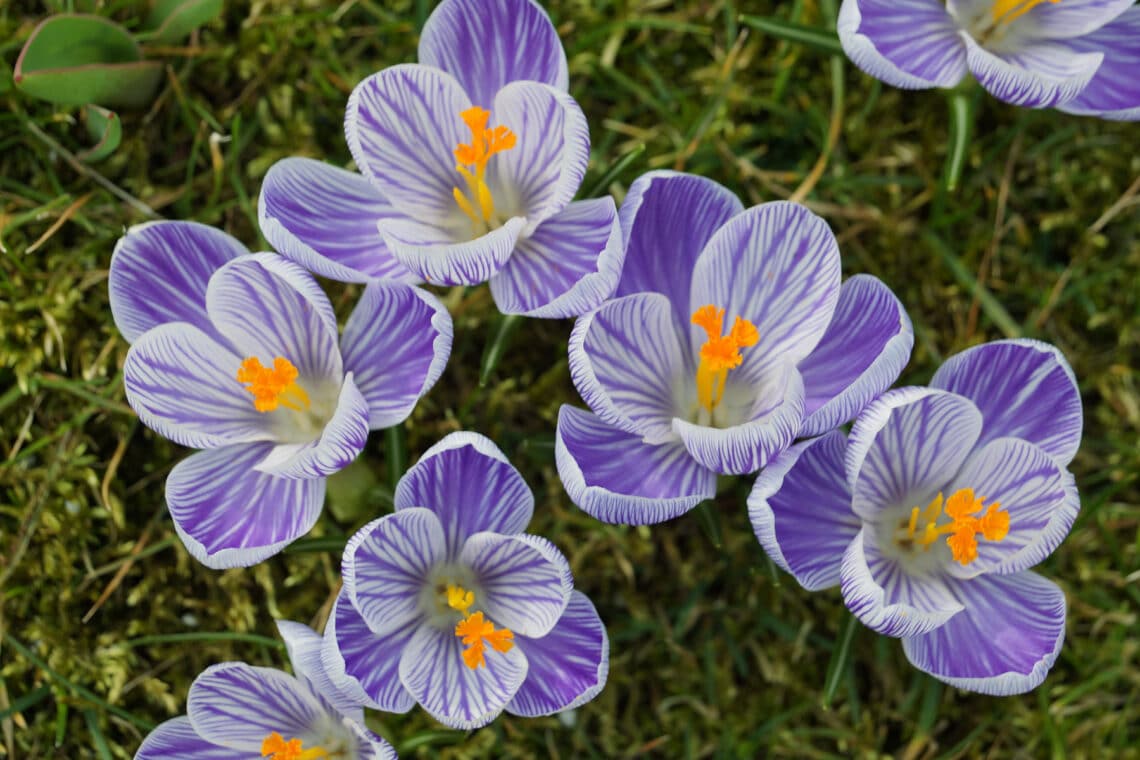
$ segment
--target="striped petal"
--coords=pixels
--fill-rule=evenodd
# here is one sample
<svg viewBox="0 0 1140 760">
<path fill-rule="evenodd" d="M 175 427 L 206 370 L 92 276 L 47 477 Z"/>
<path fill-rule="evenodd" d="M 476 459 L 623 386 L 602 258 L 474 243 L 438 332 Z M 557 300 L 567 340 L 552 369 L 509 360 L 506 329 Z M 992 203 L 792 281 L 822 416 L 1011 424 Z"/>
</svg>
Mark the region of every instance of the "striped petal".
<svg viewBox="0 0 1140 760">
<path fill-rule="evenodd" d="M 250 752 L 259 751 L 264 738 L 275 731 L 286 738 L 298 737 L 307 743 L 313 743 L 313 729 L 323 722 L 327 714 L 319 702 L 298 680 L 279 670 L 233 662 L 211 666 L 194 681 L 188 694 L 187 713 L 193 728 L 201 737 L 218 745 Z"/>
<path fill-rule="evenodd" d="M 839 38 L 846 54 L 864 72 L 893 86 L 905 89 L 921 89 L 935 87 L 954 87 L 967 74 L 965 48 L 959 34 L 959 26 L 939 0 L 843 0 L 837 24 Z"/>
<path fill-rule="evenodd" d="M 505 536 L 484 531 L 468 538 L 460 556 L 460 562 L 474 573 L 477 586 L 482 592 L 476 599 L 477 604 L 496 625 L 507 628 L 519 635 L 534 638 L 544 636 L 550 631 L 564 611 L 574 585 L 567 560 L 553 544 L 539 537 L 527 535 Z"/>
<path fill-rule="evenodd" d="M 181 716 L 162 723 L 149 734 L 134 756 L 135 760 L 185 760 L 190 757 L 199 760 L 249 760 L 250 754 L 246 751 L 218 746 L 200 737 L 194 730 L 188 717 Z"/>
<path fill-rule="evenodd" d="M 322 660 L 323 637 L 305 624 L 286 620 L 276 620 L 277 630 L 286 647 L 295 676 L 299 679 L 332 710 L 359 723 L 363 723 L 362 701 L 334 684 Z"/>
<path fill-rule="evenodd" d="M 342 589 L 337 597 L 325 628 L 321 657 L 322 665 L 332 682 L 339 691 L 355 701 L 367 707 L 393 713 L 407 713 L 416 702 L 399 681 L 399 663 L 404 650 L 421 623 L 418 618 L 386 634 L 375 634 L 353 606 L 346 592 Z"/>
<path fill-rule="evenodd" d="M 556 434 L 556 461 L 561 480 L 571 500 L 584 511 L 602 522 L 639 525 L 657 523 L 679 516 L 716 494 L 716 474 L 697 463 L 680 442 L 647 444 L 638 436 L 609 425 L 590 412 L 564 405 L 560 408 Z"/>
<path fill-rule="evenodd" d="M 193 454 L 174 467 L 166 482 L 166 500 L 177 532 L 190 554 L 207 566 L 215 569 L 250 566 L 278 553 L 282 548 L 311 530 L 321 512 L 325 493 L 325 480 L 292 480 L 259 473 L 254 468 L 269 452 L 271 443 L 223 447 Z"/>
<path fill-rule="evenodd" d="M 421 63 L 442 69 L 458 79 L 475 104 L 489 107 L 498 91 L 512 81 L 528 80 L 545 83 L 564 91 L 569 87 L 566 56 L 554 27 L 542 6 L 532 0 L 444 0 L 424 24 L 419 43 L 418 57 Z"/>
<path fill-rule="evenodd" d="M 1085 89 L 1101 64 L 1105 54 L 1099 52 L 1075 53 L 1060 42 L 1041 40 L 1027 40 L 1009 50 L 998 53 L 985 48 L 969 37 L 965 37 L 967 52 L 967 63 L 971 72 L 982 86 L 995 97 L 1013 105 L 1034 108 L 1056 107 L 1065 104 Z"/>
<path fill-rule="evenodd" d="M 1111 22 L 1090 34 L 1064 41 L 1065 45 L 1078 52 L 1104 52 L 1104 60 L 1089 84 L 1077 96 L 1060 106 L 1060 110 L 1077 114 L 1095 115 L 1105 119 L 1128 121 L 1140 120 L 1140 79 L 1134 75 L 1140 68 L 1140 7 L 1131 7 Z"/>
<path fill-rule="evenodd" d="M 345 548 L 342 564 L 344 589 L 353 606 L 375 634 L 389 634 L 423 618 L 420 598 L 429 578 L 431 569 L 445 559 L 444 533 L 436 515 L 424 508 L 412 508 L 399 511 L 369 523 L 352 537 Z"/>
<path fill-rule="evenodd" d="M 133 342 L 153 327 L 172 322 L 185 322 L 193 325 L 215 338 L 219 338 L 206 314 L 206 291 L 210 277 L 228 261 L 248 253 L 244 245 L 220 230 L 196 222 L 162 221 L 133 226 L 116 244 L 110 267 L 108 283 L 111 310 L 115 324 L 128 342 Z"/>
<path fill-rule="evenodd" d="M 1134 0 L 1065 0 L 1054 2 L 1040 2 L 1013 22 L 1019 35 L 1035 38 L 1064 39 L 1081 37 L 1094 32 L 1115 19 L 1134 5 Z M 987 1 L 982 5 L 991 5 Z"/>
<path fill-rule="evenodd" d="M 526 656 L 529 666 L 527 678 L 506 708 L 507 713 L 528 717 L 548 715 L 577 707 L 590 701 L 605 687 L 609 668 L 609 642 L 606 630 L 592 602 L 582 592 L 574 591 L 566 609 L 551 632 L 541 638 L 516 637 L 516 645 Z"/>
<path fill-rule="evenodd" d="M 522 217 L 513 217 L 492 231 L 471 240 L 470 224 L 465 218 L 461 230 L 445 236 L 422 224 L 404 219 L 382 220 L 377 227 L 386 244 L 397 259 L 429 284 L 438 285 L 476 285 L 491 279 L 503 268 L 516 249 L 525 221 Z"/>
</svg>

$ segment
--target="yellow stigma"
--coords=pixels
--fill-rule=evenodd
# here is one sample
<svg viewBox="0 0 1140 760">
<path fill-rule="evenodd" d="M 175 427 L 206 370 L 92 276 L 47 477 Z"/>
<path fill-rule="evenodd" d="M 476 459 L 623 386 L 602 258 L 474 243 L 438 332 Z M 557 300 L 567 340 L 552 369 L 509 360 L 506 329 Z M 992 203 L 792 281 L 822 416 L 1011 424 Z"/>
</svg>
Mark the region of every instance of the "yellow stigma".
<svg viewBox="0 0 1140 760">
<path fill-rule="evenodd" d="M 243 361 L 236 373 L 236 379 L 247 386 L 247 390 L 254 396 L 254 408 L 260 412 L 274 411 L 280 406 L 299 411 L 307 410 L 310 406 L 310 399 L 304 390 L 295 382 L 299 372 L 294 365 L 283 357 L 275 357 L 273 368 L 264 367 L 257 357 L 249 357 Z"/>
<path fill-rule="evenodd" d="M 474 594 L 459 586 L 448 585 L 446 589 L 448 606 L 466 616 L 455 626 L 455 634 L 467 648 L 461 653 L 465 663 L 471 670 L 485 665 L 484 652 L 488 644 L 495 650 L 502 653 L 510 651 L 513 646 L 513 632 L 505 628 L 496 629 L 493 623 L 485 618 L 481 611 L 468 614 L 468 610 L 474 603 Z"/>
<path fill-rule="evenodd" d="M 1043 2 L 1047 1 L 1055 4 L 1061 0 L 995 0 L 991 12 L 994 24 L 1007 23 L 1023 15 Z"/>
<path fill-rule="evenodd" d="M 758 342 L 759 334 L 755 326 L 749 321 L 737 316 L 728 335 L 722 335 L 724 316 L 724 310 L 709 304 L 696 310 L 691 317 L 691 322 L 705 330 L 708 338 L 701 348 L 696 380 L 699 405 L 711 414 L 722 400 L 728 372 L 742 363 L 741 348 L 753 346 Z"/>
<path fill-rule="evenodd" d="M 280 733 L 272 732 L 264 738 L 261 748 L 261 756 L 270 760 L 316 760 L 320 758 L 330 758 L 329 752 L 320 747 L 304 748 L 302 740 L 297 737 L 286 741 Z"/>
<path fill-rule="evenodd" d="M 945 536 L 954 560 L 965 566 L 977 559 L 977 534 L 981 534 L 985 540 L 999 542 L 1007 536 L 1011 520 L 1007 511 L 999 511 L 1000 502 L 992 502 L 987 508 L 984 503 L 986 497 L 975 497 L 973 489 L 965 488 L 957 491 L 944 501 L 941 493 L 923 510 L 919 507 L 913 507 L 909 517 L 900 527 L 899 543 L 905 546 L 918 545 L 927 551 L 940 537 Z M 951 521 L 938 527 L 937 520 L 945 514 Z"/>
<path fill-rule="evenodd" d="M 471 144 L 460 143 L 454 151 L 457 161 L 456 169 L 463 178 L 467 187 L 466 192 L 457 186 L 453 187 L 453 196 L 458 206 L 471 220 L 477 232 L 482 233 L 497 226 L 494 203 L 490 189 L 485 180 L 485 172 L 488 160 L 496 154 L 514 148 L 517 141 L 516 136 L 508 127 L 501 125 L 491 128 L 486 127 L 491 112 L 476 106 L 459 113 L 472 135 Z"/>
</svg>

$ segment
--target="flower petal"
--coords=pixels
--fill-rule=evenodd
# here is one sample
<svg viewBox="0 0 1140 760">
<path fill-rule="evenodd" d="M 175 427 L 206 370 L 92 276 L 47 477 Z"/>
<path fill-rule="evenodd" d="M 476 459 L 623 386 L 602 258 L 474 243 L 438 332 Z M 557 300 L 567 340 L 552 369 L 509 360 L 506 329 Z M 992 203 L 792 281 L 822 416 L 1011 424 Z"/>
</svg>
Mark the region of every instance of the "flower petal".
<svg viewBox="0 0 1140 760">
<path fill-rule="evenodd" d="M 879 540 L 871 526 L 864 526 L 848 546 L 842 560 L 840 584 L 844 602 L 855 616 L 868 627 L 884 635 L 896 637 L 914 636 L 936 629 L 964 609 L 940 575 L 911 575 L 899 561 L 887 557 L 879 550 Z"/>
<path fill-rule="evenodd" d="M 388 67 L 365 79 L 353 90 L 346 109 L 345 128 L 348 146 L 360 170 L 395 210 L 404 216 L 446 231 L 455 231 L 470 224 L 454 200 L 453 189 L 463 180 L 456 170 L 455 147 L 469 142 L 471 134 L 459 114 L 471 107 L 471 102 L 461 86 L 451 75 L 429 66 L 414 64 L 404 64 Z"/>
<path fill-rule="evenodd" d="M 225 232 L 196 222 L 162 221 L 133 226 L 116 244 L 110 267 L 108 284 L 111 310 L 116 326 L 128 342 L 133 342 L 152 327 L 171 322 L 188 322 L 218 339 L 206 312 L 206 290 L 210 277 L 227 262 L 249 252 L 242 244 Z"/>
<path fill-rule="evenodd" d="M 904 388 L 885 393 L 868 407 L 856 421 L 849 437 L 845 463 L 853 511 L 864 520 L 874 521 L 886 510 L 927 504 L 957 472 L 974 447 L 982 427 L 982 416 L 969 399 L 939 390 L 923 388 Z"/>
<path fill-rule="evenodd" d="M 714 233 L 729 219 L 743 211 L 743 206 L 735 194 L 716 182 L 697 175 L 666 171 L 653 171 L 639 177 L 632 183 L 621 206 L 620 219 L 626 250 L 626 258 L 616 297 L 641 292 L 658 292 L 664 294 L 672 305 L 677 322 L 678 334 L 687 336 L 692 312 L 690 305 L 690 288 L 697 259 Z"/>
<path fill-rule="evenodd" d="M 539 717 L 574 708 L 590 701 L 605 687 L 609 668 L 609 642 L 607 632 L 592 602 L 581 592 L 573 591 L 566 609 L 551 632 L 542 638 L 516 637 L 516 645 L 526 656 L 529 666 L 527 678 L 506 708 L 508 713 L 526 717 Z"/>
<path fill-rule="evenodd" d="M 439 299 L 425 290 L 396 283 L 378 282 L 368 286 L 350 315 L 341 339 L 341 349 L 346 371 L 353 374 L 354 382 L 368 403 L 370 428 L 378 429 L 404 422 L 419 400 L 438 380 L 449 358 L 453 339 L 453 327 L 450 315 Z"/>
<path fill-rule="evenodd" d="M 299 266 L 278 255 L 265 253 L 246 256 L 227 264 L 211 279 L 207 294 L 207 310 L 214 325 L 236 348 L 243 357 L 258 357 L 264 366 L 270 366 L 278 355 L 287 359 L 299 370 L 299 383 L 341 382 L 343 367 L 337 344 L 337 321 L 330 302 L 311 275 Z"/>
<path fill-rule="evenodd" d="M 732 371 L 733 381 L 756 385 L 773 365 L 795 364 L 811 353 L 820 341 L 833 317 L 840 292 L 840 260 L 837 242 L 826 222 L 800 204 L 780 201 L 757 205 L 733 217 L 714 234 L 695 266 L 689 307 L 695 309 L 710 303 L 725 310 L 726 325 L 738 316 L 753 322 L 759 333 L 759 343 L 743 350 L 743 364 Z M 689 334 L 694 356 L 707 338 L 702 328 L 691 324 Z"/>
<path fill-rule="evenodd" d="M 560 409 L 556 433 L 556 460 L 560 478 L 572 502 L 595 518 L 609 523 L 642 525 L 662 522 L 685 513 L 704 500 L 712 498 L 716 491 L 716 474 L 696 462 L 680 442 L 649 444 L 642 441 L 641 437 L 627 433 L 602 421 L 597 415 L 564 404 Z"/>
<path fill-rule="evenodd" d="M 250 752 L 218 746 L 200 737 L 194 730 L 188 717 L 181 716 L 163 722 L 148 735 L 134 756 L 135 760 L 185 760 L 190 757 L 199 760 L 248 760 Z"/>
<path fill-rule="evenodd" d="M 1066 606 L 1064 594 L 1056 584 L 1034 573 L 1024 572 L 1006 576 L 984 575 L 954 586 L 965 609 L 941 627 L 924 635 L 903 638 L 904 653 L 915 667 L 957 688 L 998 696 L 1024 693 L 1040 685 L 1055 661 L 1064 641 Z"/>
<path fill-rule="evenodd" d="M 522 532 L 531 520 L 534 508 L 533 495 L 523 478 L 492 441 L 476 433 L 458 432 L 450 434 L 435 444 L 406 472 L 397 485 L 394 500 L 395 510 L 424 506 L 434 512 L 443 526 L 448 558 L 457 558 L 468 536 L 484 530 L 508 535 Z"/>
<path fill-rule="evenodd" d="M 389 203 L 362 175 L 309 158 L 291 157 L 279 161 L 270 168 L 262 184 L 258 208 L 260 227 L 267 240 L 283 255 L 315 274 L 339 281 L 366 283 L 378 278 L 414 284 L 420 280 L 395 259 L 387 249 L 377 229 L 377 221 L 398 215 Z"/>
<path fill-rule="evenodd" d="M 1064 2 L 1044 2 L 1036 4 L 1016 20 L 1017 32 L 1027 37 L 1042 38 L 1075 38 L 1087 35 L 1111 22 L 1134 5 L 1134 0 L 1064 0 Z"/>
<path fill-rule="evenodd" d="M 686 368 L 670 302 L 660 293 L 637 293 L 607 302 L 595 311 L 577 319 L 569 343 L 569 366 L 572 379 L 584 401 L 607 423 L 652 442 L 672 440 L 672 418 L 683 411 L 683 377 L 693 374 Z"/>
<path fill-rule="evenodd" d="M 991 342 L 968 349 L 947 359 L 932 378 L 930 385 L 970 398 L 984 417 L 979 444 L 1004 437 L 1020 438 L 1041 447 L 1065 466 L 1072 460 L 1080 443 L 1083 422 L 1081 398 L 1075 377 L 1063 354 L 1050 344 L 1028 339 L 1016 339 Z"/>
<path fill-rule="evenodd" d="M 471 239 L 470 224 L 463 230 L 447 237 L 423 224 L 407 220 L 382 220 L 378 225 L 378 229 L 386 244 L 400 262 L 432 285 L 475 285 L 487 281 L 499 272 L 511 257 L 516 249 L 520 234 L 526 223 L 522 217 L 513 217 L 495 230 Z"/>
<path fill-rule="evenodd" d="M 177 464 L 166 481 L 166 498 L 177 532 L 191 555 L 210 568 L 248 567 L 276 554 L 287 545 L 309 531 L 320 515 L 325 493 L 325 480 L 292 480 L 258 473 L 253 467 L 268 454 L 272 444 L 237 445 L 196 453 Z"/>
<path fill-rule="evenodd" d="M 199 675 L 190 688 L 187 703 L 188 716 L 194 729 L 202 738 L 219 745 L 249 752 L 260 750 L 263 739 L 273 731 L 287 738 L 297 737 L 309 742 L 312 729 L 328 715 L 316 698 L 296 679 L 280 670 L 252 666 L 238 662 L 228 662 L 212 666 Z"/>
<path fill-rule="evenodd" d="M 690 454 L 698 463 L 720 474 L 745 474 L 755 472 L 763 467 L 775 456 L 791 444 L 802 425 L 804 402 L 803 380 L 795 367 L 771 365 L 755 380 L 760 389 L 747 415 L 747 421 L 725 428 L 712 427 L 695 424 L 681 418 L 673 418 L 672 429 L 679 435 Z"/>
<path fill-rule="evenodd" d="M 1075 54 L 1062 43 L 1043 40 L 1026 40 L 1011 50 L 995 53 L 982 47 L 970 37 L 965 37 L 969 69 L 981 85 L 995 97 L 1013 105 L 1035 108 L 1056 107 L 1070 101 L 1086 87 L 1098 69 L 1104 57 L 1103 53 L 1097 52 Z"/>
<path fill-rule="evenodd" d="M 324 478 L 348 466 L 362 451 L 368 439 L 369 408 L 366 401 L 355 385 L 351 374 L 345 377 L 332 418 L 327 423 L 316 440 L 307 443 L 279 445 L 255 468 L 261 472 L 283 478 L 298 479 Z"/>
<path fill-rule="evenodd" d="M 527 674 L 528 662 L 521 648 L 514 646 L 507 653 L 487 650 L 484 667 L 468 668 L 462 657 L 463 643 L 451 630 L 440 630 L 430 626 L 421 626 L 405 650 L 400 663 L 400 679 L 419 704 L 432 716 L 449 727 L 464 730 L 480 727 L 494 720 L 519 689 Z"/>
<path fill-rule="evenodd" d="M 1140 119 L 1140 79 L 1133 75 L 1140 67 L 1140 7 L 1131 7 L 1111 22 L 1088 35 L 1064 41 L 1067 46 L 1079 52 L 1103 51 L 1104 60 L 1089 84 L 1076 97 L 1058 107 L 1068 113 L 1095 115 L 1105 119 L 1135 121 Z M 1132 0 L 1124 0 L 1129 5 Z"/>
<path fill-rule="evenodd" d="M 435 514 L 424 508 L 408 508 L 375 520 L 356 533 L 345 547 L 342 564 L 344 590 L 354 607 L 375 634 L 388 634 L 424 618 L 419 599 L 433 567 L 446 558 L 443 529 Z"/>
<path fill-rule="evenodd" d="M 845 435 L 838 430 L 827 435 L 798 444 L 780 454 L 761 472 L 748 498 L 749 515 L 758 540 L 775 563 L 788 572 L 806 589 L 814 591 L 838 585 L 843 554 L 861 528 L 862 523 L 851 510 L 851 495 L 847 486 L 844 469 Z"/>
<path fill-rule="evenodd" d="M 544 9 L 532 0 L 496 0 L 490 3 L 480 0 L 447 0 L 438 6 L 425 23 L 420 38 L 418 56 L 421 63 L 443 69 L 458 80 L 476 104 L 489 108 L 496 93 L 512 81 L 529 80 L 546 83 L 564 91 L 568 89 L 568 73 L 566 56 L 556 31 Z"/>
<path fill-rule="evenodd" d="M 517 635 L 535 638 L 548 634 L 564 611 L 574 585 L 567 560 L 552 543 L 539 537 L 528 535 L 505 536 L 483 531 L 468 537 L 460 556 L 460 562 L 475 574 L 477 586 L 483 594 L 477 595 L 476 604 L 495 625 L 509 629 Z"/>
<path fill-rule="evenodd" d="M 363 723 L 362 700 L 355 699 L 332 681 L 328 672 L 322 661 L 323 637 L 305 624 L 286 620 L 276 620 L 277 630 L 286 646 L 295 676 L 309 687 L 313 693 L 326 702 L 329 708 L 359 723 Z"/>
<path fill-rule="evenodd" d="M 611 197 L 574 202 L 539 225 L 530 237 L 521 239 L 507 263 L 490 281 L 491 292 L 500 312 L 541 318 L 566 318 L 580 315 L 595 308 L 612 295 L 621 275 L 624 256 L 616 208 Z"/>
<path fill-rule="evenodd" d="M 508 126 L 517 138 L 515 147 L 493 157 L 487 165 L 487 181 L 499 214 L 525 217 L 528 223 L 522 235 L 530 236 L 539 224 L 566 208 L 578 190 L 588 164 L 590 145 L 588 124 L 577 102 L 567 93 L 541 83 L 520 81 L 508 84 L 496 94 L 492 114 L 495 124 Z"/>
<path fill-rule="evenodd" d="M 842 285 L 834 316 L 817 348 L 798 365 L 805 387 L 805 420 L 799 436 L 815 436 L 849 422 L 871 401 L 894 383 L 909 359 L 914 339 L 912 325 L 901 302 L 885 284 L 870 275 L 855 275 Z"/>
<path fill-rule="evenodd" d="M 854 64 L 868 74 L 893 86 L 905 89 L 921 89 L 935 87 L 952 87 L 958 84 L 966 74 L 966 58 L 957 23 L 938 0 L 844 0 L 838 17 L 837 30 L 844 51 Z"/>
<path fill-rule="evenodd" d="M 124 366 L 124 384 L 127 400 L 146 426 L 178 444 L 194 448 L 209 448 L 273 438 L 273 424 L 278 412 L 260 413 L 255 410 L 252 398 L 235 376 L 242 360 L 229 347 L 189 323 L 166 323 L 149 330 L 130 347 Z"/>
<path fill-rule="evenodd" d="M 402 627 L 385 634 L 375 634 L 353 606 L 344 589 L 338 595 L 326 625 L 321 655 L 322 664 L 336 688 L 346 695 L 370 708 L 395 713 L 407 713 L 416 702 L 399 680 L 399 662 L 404 650 L 421 623 L 417 618 Z"/>
<path fill-rule="evenodd" d="M 1039 447 L 1019 439 L 1005 438 L 992 441 L 972 454 L 945 492 L 952 493 L 961 488 L 972 488 L 977 496 L 984 497 L 987 506 L 996 502 L 1009 516 L 1009 532 L 1001 541 L 978 540 L 976 560 L 963 567 L 954 562 L 951 566 L 957 575 L 969 577 L 985 572 L 1008 574 L 1024 570 L 1040 562 L 1055 549 L 1069 532 L 1079 509 L 1079 500 L 1070 500 L 1070 479 L 1060 464 Z"/>
</svg>

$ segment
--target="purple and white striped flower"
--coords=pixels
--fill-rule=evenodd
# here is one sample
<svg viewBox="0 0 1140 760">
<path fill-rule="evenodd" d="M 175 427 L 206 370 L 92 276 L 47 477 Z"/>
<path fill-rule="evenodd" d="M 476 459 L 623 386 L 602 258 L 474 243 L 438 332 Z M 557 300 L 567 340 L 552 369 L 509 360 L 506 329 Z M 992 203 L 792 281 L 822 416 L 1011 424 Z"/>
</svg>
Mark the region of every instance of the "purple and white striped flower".
<svg viewBox="0 0 1140 760">
<path fill-rule="evenodd" d="M 113 315 L 120 332 L 132 344 L 124 366 L 126 398 L 145 425 L 180 445 L 204 450 L 177 464 L 166 481 L 166 499 L 177 531 L 191 555 L 211 568 L 249 566 L 273 555 L 312 528 L 323 507 L 326 477 L 348 465 L 364 447 L 369 431 L 402 422 L 443 371 L 450 352 L 453 325 L 447 311 L 433 295 L 405 283 L 379 282 L 367 286 L 339 338 L 333 307 L 312 277 L 297 265 L 271 253 L 253 254 L 225 232 L 191 222 L 160 222 L 133 228 L 117 244 L 110 268 L 109 287 Z"/>
<path fill-rule="evenodd" d="M 346 137 L 360 175 L 303 157 L 286 159 L 271 167 L 262 189 L 259 212 L 263 232 L 279 251 L 317 274 L 344 281 L 367 282 L 380 277 L 449 285 L 469 285 L 489 281 L 494 300 L 502 312 L 549 318 L 576 316 L 598 305 L 614 291 L 624 255 L 614 202 L 609 197 L 573 202 L 589 158 L 589 134 L 584 115 L 569 93 L 566 56 L 547 14 L 534 0 L 444 0 L 425 23 L 419 46 L 419 64 L 395 65 L 368 78 L 353 91 L 346 113 Z"/>
<path fill-rule="evenodd" d="M 848 57 L 865 72 L 898 88 L 915 89 L 956 86 L 969 73 L 993 96 L 1011 104 L 1035 108 L 1054 107 L 1067 112 L 1117 120 L 1140 120 L 1140 77 L 1135 76 L 1140 63 L 1140 8 L 1131 0 L 947 0 L 844 0 L 838 20 L 838 35 Z"/>
<path fill-rule="evenodd" d="M 534 499 L 526 483 L 497 447 L 483 436 L 463 432 L 450 434 L 435 445 L 401 479 L 394 494 L 396 511 L 367 525 L 350 540 L 343 557 L 343 587 L 325 630 L 324 663 L 338 687 L 373 709 L 405 713 L 417 703 L 440 722 L 454 728 L 468 729 L 486 725 L 503 711 L 529 717 L 553 714 L 588 702 L 603 689 L 608 673 L 608 636 L 594 606 L 584 594 L 575 590 L 567 560 L 550 541 L 523 533 L 533 514 Z"/>
<path fill-rule="evenodd" d="M 276 669 L 229 662 L 210 667 L 196 678 L 189 692 L 186 715 L 166 721 L 149 734 L 135 755 L 135 760 L 315 760 L 395 760 L 396 754 L 391 745 L 364 727 L 362 707 L 335 688 L 321 665 L 322 637 L 303 624 L 279 620 L 278 628 L 287 645 L 295 676 Z"/>
<path fill-rule="evenodd" d="M 839 247 L 826 223 L 801 205 L 781 201 L 745 209 L 735 196 L 717 183 L 692 175 L 655 171 L 634 181 L 619 214 L 627 247 L 627 262 L 615 298 L 577 321 L 569 345 L 570 369 L 575 385 L 593 413 L 563 405 L 558 419 L 556 452 L 559 474 L 572 500 L 588 513 L 605 522 L 645 524 L 671 519 L 714 495 L 717 475 L 755 473 L 798 437 L 818 435 L 848 421 L 898 377 L 914 344 L 910 322 L 898 299 L 879 279 L 861 274 L 840 285 Z"/>
<path fill-rule="evenodd" d="M 839 585 L 848 608 L 870 629 L 902 639 L 905 654 L 916 667 L 955 687 L 995 695 L 1023 693 L 1042 683 L 1063 643 L 1066 606 L 1062 590 L 1029 569 L 1050 554 L 1068 533 L 1079 509 L 1079 495 L 1067 467 L 1079 446 L 1083 413 L 1076 381 L 1064 357 L 1051 345 L 1029 340 L 1005 340 L 982 345 L 953 356 L 936 373 L 929 388 L 912 387 L 886 392 L 856 419 L 849 438 L 837 430 L 784 451 L 759 477 L 748 501 L 756 535 L 771 558 L 811 591 Z"/>
</svg>

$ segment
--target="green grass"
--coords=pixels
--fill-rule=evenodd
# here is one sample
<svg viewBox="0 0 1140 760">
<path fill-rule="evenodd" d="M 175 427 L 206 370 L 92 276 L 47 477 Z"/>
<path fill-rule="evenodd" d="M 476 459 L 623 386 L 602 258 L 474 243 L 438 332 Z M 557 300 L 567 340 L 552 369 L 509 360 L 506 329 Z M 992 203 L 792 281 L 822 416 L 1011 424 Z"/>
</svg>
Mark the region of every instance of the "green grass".
<svg viewBox="0 0 1140 760">
<path fill-rule="evenodd" d="M 1085 403 L 1085 439 L 1074 465 L 1084 507 L 1070 537 L 1039 569 L 1062 585 L 1070 602 L 1066 645 L 1045 684 L 1026 696 L 998 699 L 955 691 L 912 670 L 896 642 L 849 623 L 837 591 L 809 594 L 771 565 L 753 537 L 745 512 L 746 478 L 728 485 L 715 502 L 667 525 L 637 529 L 599 525 L 568 503 L 553 466 L 552 434 L 558 405 L 578 402 L 564 359 L 570 322 L 524 321 L 481 387 L 481 360 L 500 323 L 486 288 L 442 292 L 455 318 L 455 349 L 441 381 L 417 409 L 401 437 L 410 462 L 449 430 L 478 430 L 499 442 L 537 493 L 535 530 L 557 542 L 609 626 L 613 660 L 607 690 L 568 721 L 503 718 L 468 736 L 441 728 L 420 711 L 371 721 L 408 757 L 1134 757 L 1140 756 L 1140 583 L 1140 316 L 1140 167 L 1136 126 L 1014 109 L 981 97 L 958 191 L 940 193 L 950 119 L 945 96 L 888 89 L 809 43 L 777 40 L 741 14 L 825 29 L 827 2 L 559 0 L 549 5 L 569 53 L 572 87 L 591 123 L 594 157 L 584 187 L 621 196 L 637 174 L 652 168 L 682 169 L 715 177 L 751 204 L 798 194 L 830 222 L 840 240 L 846 274 L 869 271 L 896 288 L 916 326 L 916 350 L 901 382 L 926 382 L 943 357 L 985 340 L 1020 334 L 1054 342 L 1073 362 Z M 389 509 L 393 438 L 378 434 L 313 533 L 291 550 L 251 570 L 209 571 L 187 557 L 165 513 L 161 484 L 184 452 L 140 426 L 123 399 L 121 368 L 127 347 L 111 322 L 105 285 L 111 250 L 126 226 L 146 220 L 141 209 L 220 226 L 256 249 L 255 203 L 260 181 L 273 161 L 299 153 L 347 165 L 341 115 L 351 86 L 380 67 L 414 59 L 416 33 L 432 3 L 371 0 L 269 2 L 236 3 L 185 47 L 165 50 L 170 72 L 152 108 L 124 116 L 124 143 L 110 159 L 80 172 L 63 151 L 80 151 L 85 136 L 75 113 L 33 102 L 0 82 L 0 624 L 0 758 L 130 758 L 148 727 L 183 711 L 188 684 L 208 664 L 234 659 L 283 667 L 272 621 L 278 615 L 320 625 L 337 586 L 339 548 L 352 529 Z M 36 20 L 69 4 L 17 2 L 0 8 L 1 58 L 8 68 Z M 111 0 L 98 11 L 137 27 L 146 3 Z M 354 289 L 328 285 L 341 315 L 350 308 Z M 815 186 L 798 190 L 819 161 Z M 822 163 L 833 121 L 836 144 Z"/>
</svg>

